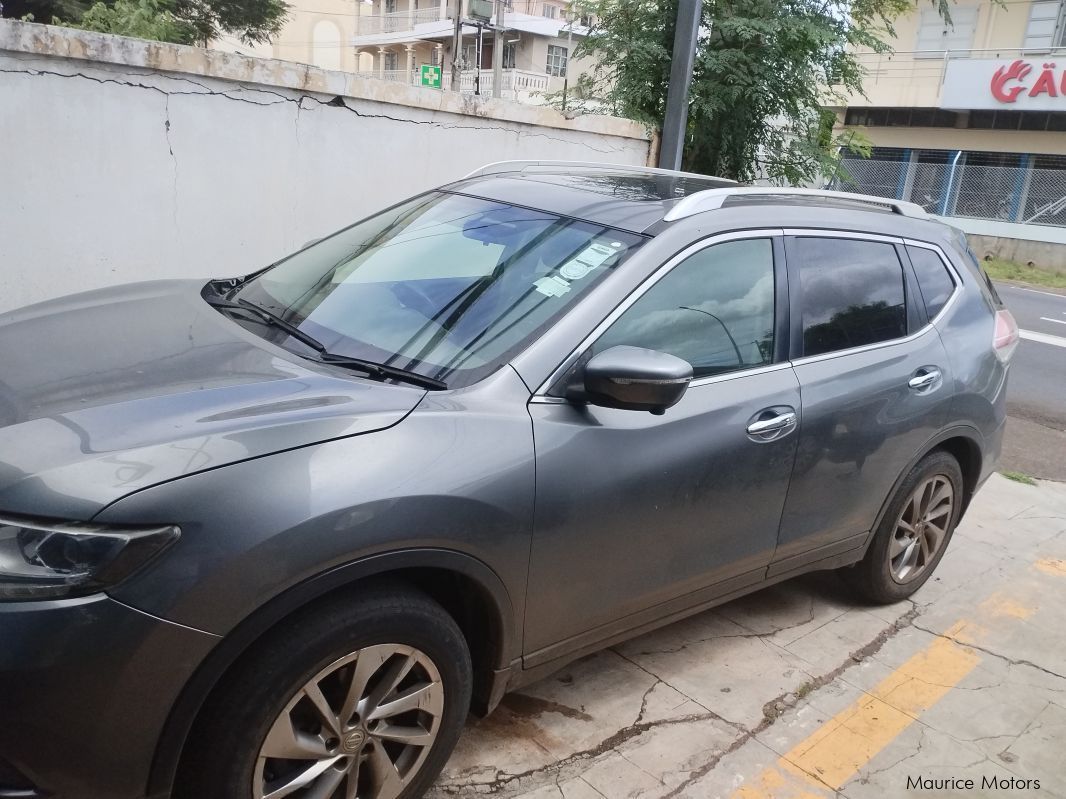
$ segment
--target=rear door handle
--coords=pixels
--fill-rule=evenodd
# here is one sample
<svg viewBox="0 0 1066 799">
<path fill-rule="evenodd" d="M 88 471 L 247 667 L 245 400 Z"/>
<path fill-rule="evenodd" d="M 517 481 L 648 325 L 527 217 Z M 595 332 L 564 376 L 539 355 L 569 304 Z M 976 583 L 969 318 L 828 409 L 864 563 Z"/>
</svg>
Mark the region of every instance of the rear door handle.
<svg viewBox="0 0 1066 799">
<path fill-rule="evenodd" d="M 934 367 L 914 376 L 909 380 L 908 385 L 910 389 L 918 390 L 932 386 L 942 379 L 942 374 L 940 370 Z"/>
<path fill-rule="evenodd" d="M 768 440 L 772 434 L 782 434 L 797 425 L 797 414 L 793 411 L 789 410 L 767 419 L 758 419 L 749 423 L 747 427 L 747 433 L 751 436 L 764 437 Z"/>
</svg>

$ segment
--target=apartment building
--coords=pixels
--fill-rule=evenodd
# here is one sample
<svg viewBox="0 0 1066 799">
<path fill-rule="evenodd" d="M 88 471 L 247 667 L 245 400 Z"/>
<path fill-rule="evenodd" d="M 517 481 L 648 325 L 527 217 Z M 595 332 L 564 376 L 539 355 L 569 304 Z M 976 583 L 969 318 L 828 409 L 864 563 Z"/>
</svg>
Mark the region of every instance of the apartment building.
<svg viewBox="0 0 1066 799">
<path fill-rule="evenodd" d="M 364 76 L 422 85 L 422 65 L 441 66 L 441 89 L 450 89 L 456 0 L 290 0 L 290 15 L 280 35 L 268 45 L 247 46 L 228 38 L 214 44 L 221 49 L 315 65 L 323 68 L 357 73 Z M 573 60 L 573 50 L 587 32 L 590 19 L 568 18 L 566 0 L 462 0 L 461 87 L 463 93 L 492 96 L 494 38 L 490 25 L 496 21 L 496 1 L 503 6 L 502 98 L 540 104 L 545 94 L 561 90 L 565 80 L 573 81 L 591 66 L 588 60 Z"/>
<path fill-rule="evenodd" d="M 933 213 L 954 218 L 967 232 L 1066 241 L 1066 0 L 987 0 L 962 2 L 951 6 L 952 23 L 945 23 L 930 4 L 923 4 L 897 24 L 893 54 L 859 53 L 867 73 L 863 96 L 851 96 L 837 109 L 840 128 L 860 131 L 873 145 L 872 158 L 846 157 L 847 179 L 836 182 L 838 187 L 918 202 Z"/>
</svg>

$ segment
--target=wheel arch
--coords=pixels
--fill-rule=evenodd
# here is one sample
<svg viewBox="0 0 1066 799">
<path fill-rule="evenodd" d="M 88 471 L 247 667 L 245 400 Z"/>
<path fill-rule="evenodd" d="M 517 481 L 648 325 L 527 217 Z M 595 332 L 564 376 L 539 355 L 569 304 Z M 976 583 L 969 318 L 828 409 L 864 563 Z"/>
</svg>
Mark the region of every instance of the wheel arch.
<svg viewBox="0 0 1066 799">
<path fill-rule="evenodd" d="M 452 550 L 426 548 L 378 554 L 340 566 L 306 580 L 270 600 L 226 634 L 191 677 L 172 708 L 158 742 L 149 778 L 148 796 L 169 795 L 177 775 L 188 737 L 205 703 L 225 673 L 237 663 L 248 648 L 294 612 L 339 593 L 354 591 L 371 582 L 393 581 L 416 588 L 437 601 L 456 621 L 470 646 L 474 669 L 474 711 L 486 714 L 501 697 L 515 652 L 515 624 L 513 607 L 504 583 L 488 565 L 470 555 Z"/>
<path fill-rule="evenodd" d="M 942 450 L 954 456 L 959 462 L 964 477 L 964 495 L 960 521 L 976 491 L 983 466 L 983 437 L 977 428 L 967 425 L 956 425 L 942 431 L 927 441 L 904 467 L 898 475 L 885 498 L 867 538 L 863 551 L 869 546 L 881 524 L 892 500 L 906 477 L 919 462 L 933 451 Z"/>
</svg>

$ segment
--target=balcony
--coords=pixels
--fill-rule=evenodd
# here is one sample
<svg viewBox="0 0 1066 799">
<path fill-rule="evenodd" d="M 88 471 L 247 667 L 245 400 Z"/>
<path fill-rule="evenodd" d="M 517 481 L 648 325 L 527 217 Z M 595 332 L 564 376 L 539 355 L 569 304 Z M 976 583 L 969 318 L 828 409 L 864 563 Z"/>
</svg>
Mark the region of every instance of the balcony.
<svg viewBox="0 0 1066 799">
<path fill-rule="evenodd" d="M 507 69 L 502 71 L 501 99 L 532 104 L 543 104 L 543 94 L 548 91 L 548 78 L 546 74 L 514 69 Z M 461 73 L 460 92 L 464 94 L 474 94 L 476 89 L 485 97 L 492 97 L 493 89 L 493 70 L 481 70 L 479 83 L 477 70 L 466 70 Z M 410 74 L 404 69 L 385 70 L 381 73 L 374 71 L 356 73 L 361 77 L 372 78 L 421 86 L 420 72 L 417 68 Z M 448 91 L 451 87 L 451 73 L 446 67 L 442 73 L 442 88 Z"/>
<path fill-rule="evenodd" d="M 381 15 L 365 15 L 358 18 L 358 35 L 376 35 L 386 33 L 413 31 L 415 26 L 426 23 L 436 22 L 449 18 L 442 14 L 439 6 L 392 12 Z"/>
</svg>

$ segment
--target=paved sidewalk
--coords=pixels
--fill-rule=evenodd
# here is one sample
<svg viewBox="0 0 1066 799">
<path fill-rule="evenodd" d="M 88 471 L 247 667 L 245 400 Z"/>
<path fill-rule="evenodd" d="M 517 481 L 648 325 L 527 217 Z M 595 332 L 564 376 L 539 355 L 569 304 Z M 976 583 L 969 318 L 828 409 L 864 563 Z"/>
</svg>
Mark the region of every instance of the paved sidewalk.
<svg viewBox="0 0 1066 799">
<path fill-rule="evenodd" d="M 912 600 L 888 607 L 861 607 L 833 574 L 814 574 L 766 590 L 584 659 L 507 699 L 490 718 L 470 724 L 432 795 L 437 797 L 490 795 L 531 799 L 719 797 L 788 799 L 792 797 L 1003 796 L 1066 797 L 1066 485 L 1045 482 L 1034 488 L 996 476 L 980 492 L 933 579 Z"/>
</svg>

